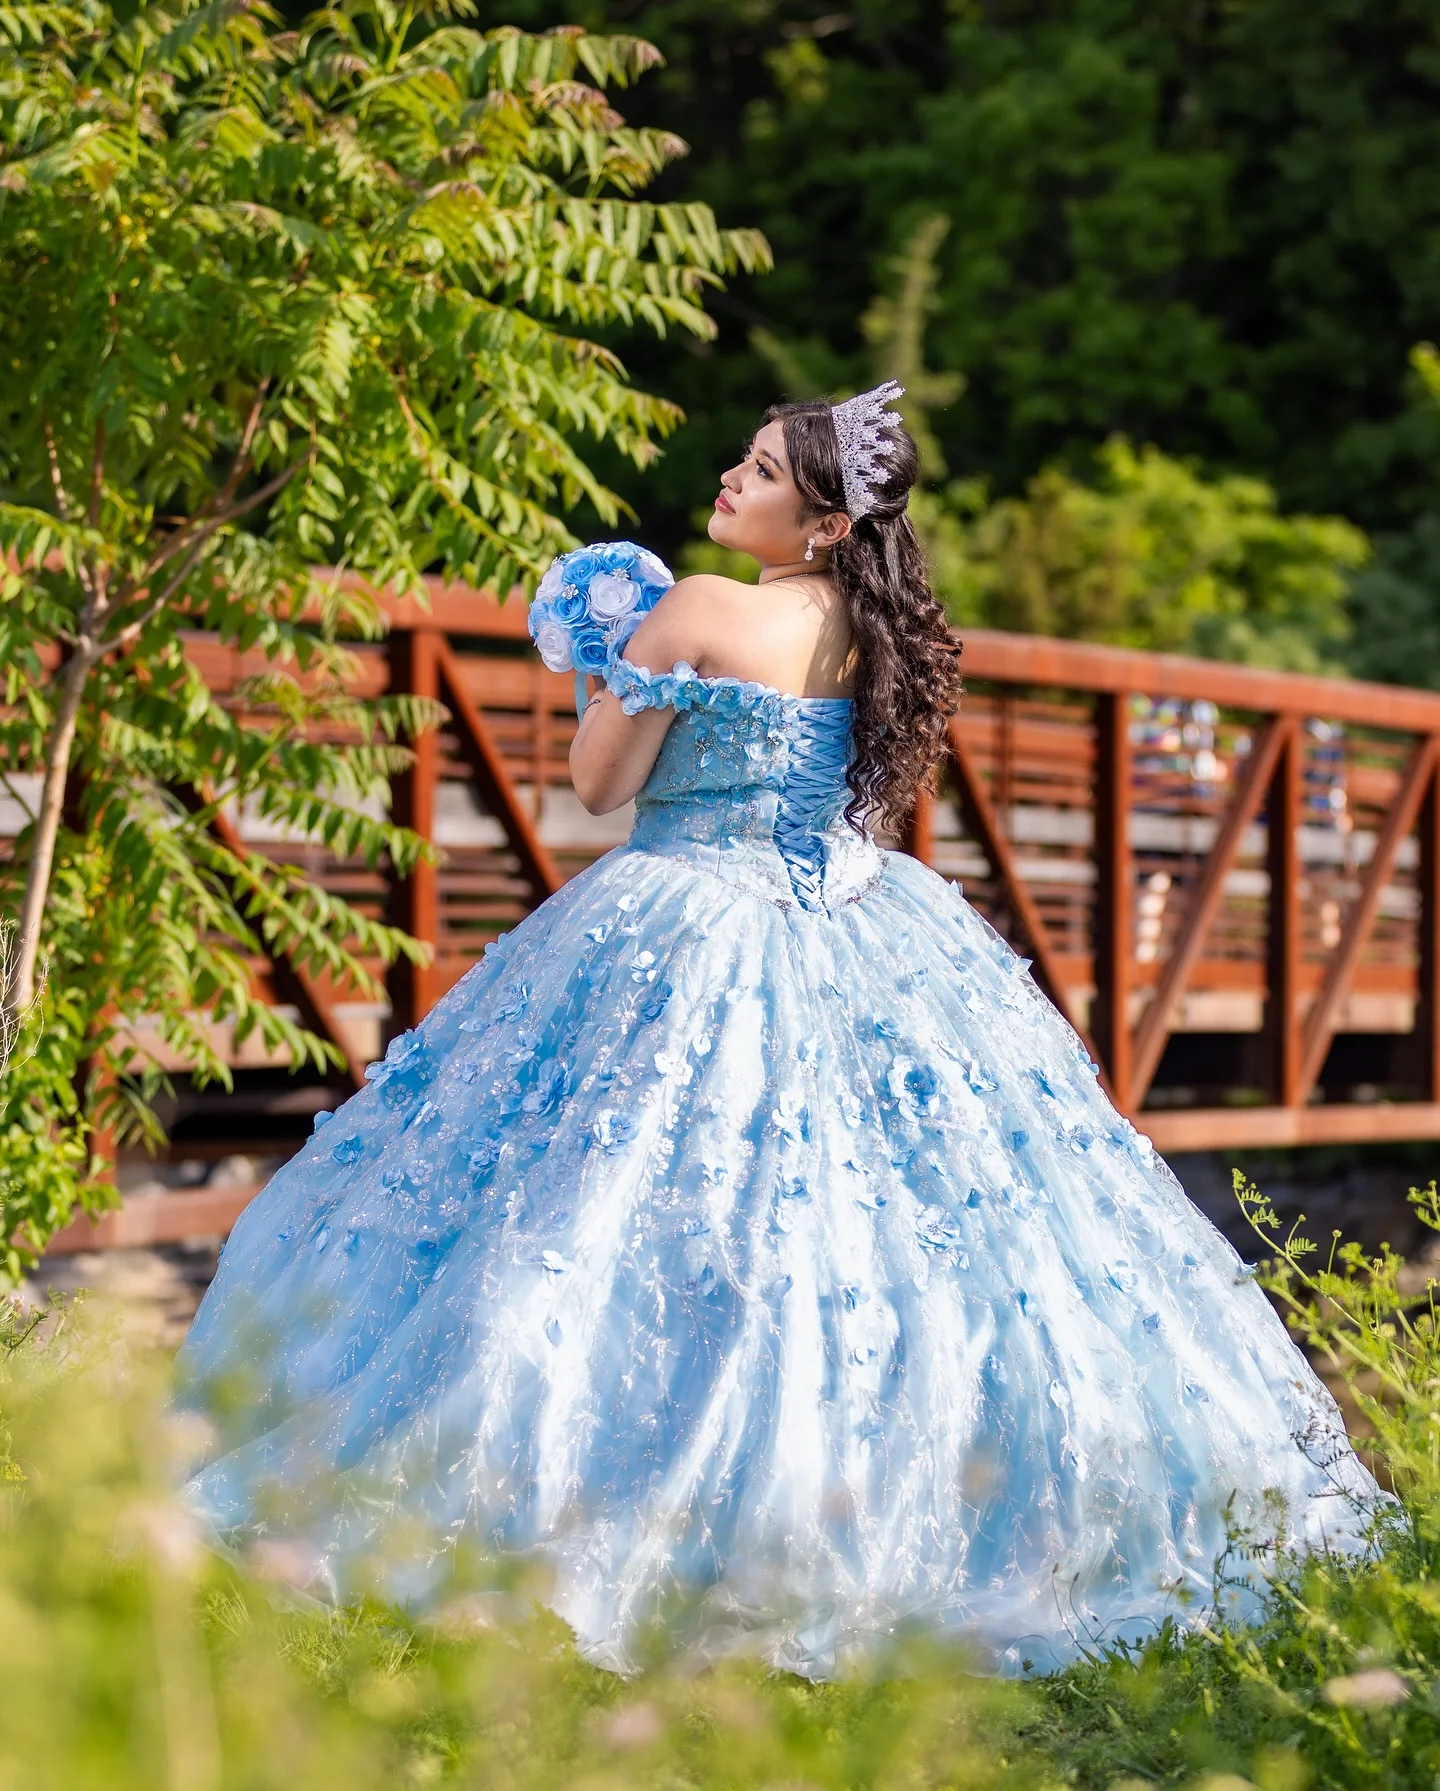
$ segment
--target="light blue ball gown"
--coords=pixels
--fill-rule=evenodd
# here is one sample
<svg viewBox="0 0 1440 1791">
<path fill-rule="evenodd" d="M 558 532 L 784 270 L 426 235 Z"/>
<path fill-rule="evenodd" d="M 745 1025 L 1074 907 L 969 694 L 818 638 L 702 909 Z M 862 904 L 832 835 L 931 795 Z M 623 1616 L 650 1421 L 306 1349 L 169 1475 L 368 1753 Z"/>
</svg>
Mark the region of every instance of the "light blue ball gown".
<svg viewBox="0 0 1440 1791">
<path fill-rule="evenodd" d="M 242 1214 L 181 1356 L 188 1393 L 222 1413 L 220 1451 L 188 1488 L 198 1512 L 230 1544 L 298 1534 L 337 1594 L 380 1538 L 407 1538 L 411 1596 L 434 1597 L 449 1545 L 540 1558 L 552 1575 L 549 1596 L 591 1660 L 626 1671 L 649 1621 L 687 1594 L 687 1622 L 815 1678 L 905 1627 L 972 1638 L 1001 1670 L 1052 1669 L 1085 1648 L 1205 1610 L 1230 1525 L 1292 1547 L 1361 1548 L 1377 1489 L 1346 1444 L 1339 1414 L 1233 1250 L 1191 1205 L 1152 1145 L 1105 1100 L 1081 1045 L 1012 951 L 945 880 L 907 856 L 883 851 L 844 822 L 850 706 L 691 671 L 655 676 L 620 660 L 608 676 L 626 708 L 677 711 L 638 806 L 633 835 L 498 942 Z"/>
</svg>

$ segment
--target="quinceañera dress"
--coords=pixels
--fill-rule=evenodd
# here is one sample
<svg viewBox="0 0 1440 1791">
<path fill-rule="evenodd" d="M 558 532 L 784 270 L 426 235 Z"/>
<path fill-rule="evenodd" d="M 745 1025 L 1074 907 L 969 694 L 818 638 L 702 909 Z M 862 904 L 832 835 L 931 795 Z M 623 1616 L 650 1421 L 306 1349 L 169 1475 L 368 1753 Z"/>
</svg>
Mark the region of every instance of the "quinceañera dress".
<svg viewBox="0 0 1440 1791">
<path fill-rule="evenodd" d="M 906 1625 L 974 1638 L 1001 1669 L 1054 1668 L 1083 1648 L 1210 1607 L 1217 1559 L 1236 1525 L 1286 1546 L 1360 1548 L 1378 1493 L 1346 1443 L 1338 1413 L 1234 1252 L 1191 1205 L 1147 1140 L 1109 1106 L 1081 1046 L 1014 953 L 943 878 L 906 856 L 882 851 L 843 820 L 851 706 L 692 672 L 651 675 L 620 658 L 607 675 L 627 711 L 675 709 L 627 845 L 603 858 L 497 943 L 246 1210 L 183 1352 L 192 1386 L 248 1385 L 224 1410 L 222 1450 L 189 1488 L 211 1528 L 231 1543 L 298 1533 L 337 1592 L 380 1536 L 402 1532 L 429 1570 L 411 1589 L 430 1597 L 449 1545 L 541 1557 L 553 1575 L 549 1597 L 591 1659 L 625 1671 L 648 1622 L 672 1606 L 812 1677 Z"/>
</svg>

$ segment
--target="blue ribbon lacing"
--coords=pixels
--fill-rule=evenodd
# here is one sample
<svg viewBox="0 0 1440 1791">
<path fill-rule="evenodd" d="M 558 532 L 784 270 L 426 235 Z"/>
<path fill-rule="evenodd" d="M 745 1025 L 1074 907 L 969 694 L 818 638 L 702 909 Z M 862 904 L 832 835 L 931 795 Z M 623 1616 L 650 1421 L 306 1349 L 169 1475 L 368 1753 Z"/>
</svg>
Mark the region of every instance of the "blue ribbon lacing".
<svg viewBox="0 0 1440 1791">
<path fill-rule="evenodd" d="M 796 897 L 805 909 L 821 908 L 827 841 L 816 829 L 817 820 L 823 828 L 832 818 L 837 797 L 848 791 L 846 776 L 850 757 L 852 704 L 848 698 L 785 698 L 788 763 L 784 784 L 780 793 L 774 831 L 775 843 L 785 862 Z"/>
</svg>

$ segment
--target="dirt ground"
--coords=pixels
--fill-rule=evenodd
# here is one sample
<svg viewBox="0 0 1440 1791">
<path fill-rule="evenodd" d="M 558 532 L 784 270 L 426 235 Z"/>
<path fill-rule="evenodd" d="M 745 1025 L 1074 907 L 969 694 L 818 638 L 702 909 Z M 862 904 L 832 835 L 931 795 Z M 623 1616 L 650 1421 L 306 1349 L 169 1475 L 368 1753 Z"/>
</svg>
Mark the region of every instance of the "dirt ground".
<svg viewBox="0 0 1440 1791">
<path fill-rule="evenodd" d="M 80 1292 L 125 1306 L 132 1320 L 164 1347 L 175 1348 L 182 1341 L 214 1273 L 222 1240 L 217 1237 L 143 1249 L 121 1249 L 44 1259 L 24 1287 L 26 1303 L 45 1304 L 52 1292 L 69 1295 Z"/>
</svg>

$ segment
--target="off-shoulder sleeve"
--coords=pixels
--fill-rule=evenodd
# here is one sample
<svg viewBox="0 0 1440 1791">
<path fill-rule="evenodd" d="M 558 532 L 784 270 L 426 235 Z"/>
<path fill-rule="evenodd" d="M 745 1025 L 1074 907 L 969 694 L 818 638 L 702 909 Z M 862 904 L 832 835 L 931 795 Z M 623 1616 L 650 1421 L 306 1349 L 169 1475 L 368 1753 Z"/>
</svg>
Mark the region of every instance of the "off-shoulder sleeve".
<svg viewBox="0 0 1440 1791">
<path fill-rule="evenodd" d="M 610 690 L 619 697 L 624 713 L 634 715 L 648 708 L 672 708 L 676 710 L 709 710 L 724 715 L 738 715 L 781 700 L 769 687 L 732 678 L 702 676 L 687 662 L 678 660 L 669 673 L 652 672 L 617 654 L 608 661 L 603 675 Z"/>
<path fill-rule="evenodd" d="M 619 655 L 609 660 L 604 672 L 605 683 L 619 699 L 624 713 L 633 715 L 649 708 L 673 708 L 677 710 L 702 706 L 705 682 L 686 661 L 678 661 L 669 673 L 652 672 Z"/>
</svg>

